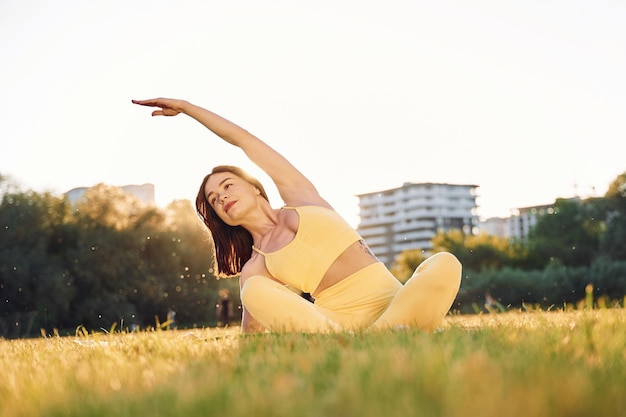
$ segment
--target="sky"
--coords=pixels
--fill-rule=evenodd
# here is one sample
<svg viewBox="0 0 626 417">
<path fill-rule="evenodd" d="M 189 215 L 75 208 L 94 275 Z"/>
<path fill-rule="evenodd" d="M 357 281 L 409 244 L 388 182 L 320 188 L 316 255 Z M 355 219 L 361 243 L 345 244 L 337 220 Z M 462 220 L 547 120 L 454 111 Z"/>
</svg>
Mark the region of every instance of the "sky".
<svg viewBox="0 0 626 417">
<path fill-rule="evenodd" d="M 225 143 L 188 117 L 150 117 L 151 109 L 131 104 L 131 99 L 169 97 L 184 99 L 214 111 L 245 128 L 277 149 L 314 182 L 320 192 L 353 226 L 358 226 L 358 195 L 398 187 L 407 182 L 435 182 L 477 185 L 480 217 L 508 216 L 513 208 L 552 203 L 557 197 L 601 196 L 626 166 L 626 3 L 616 0 L 437 1 L 359 0 L 276 1 L 205 0 L 167 1 L 2 0 L 0 10 L 0 173 L 25 189 L 61 194 L 73 188 L 104 183 L 111 185 L 154 183 L 157 203 L 163 207 L 176 198 L 194 200 L 202 177 L 215 165 L 229 164 L 243 167 L 264 182 L 274 206 L 283 205 L 267 177 L 246 159 L 242 151 Z"/>
</svg>

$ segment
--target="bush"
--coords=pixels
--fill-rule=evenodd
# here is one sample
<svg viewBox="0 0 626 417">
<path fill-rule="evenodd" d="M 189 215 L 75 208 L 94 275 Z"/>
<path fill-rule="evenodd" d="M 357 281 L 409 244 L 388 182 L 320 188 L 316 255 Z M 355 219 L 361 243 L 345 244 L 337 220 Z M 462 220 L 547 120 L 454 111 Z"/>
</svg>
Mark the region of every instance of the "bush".
<svg viewBox="0 0 626 417">
<path fill-rule="evenodd" d="M 595 260 L 590 267 L 568 267 L 555 260 L 542 270 L 524 270 L 516 268 L 490 269 L 477 272 L 469 271 L 464 274 L 460 290 L 453 308 L 467 314 L 475 311 L 475 305 L 482 307 L 485 303 L 485 296 L 488 292 L 492 297 L 509 309 L 523 308 L 523 305 L 539 306 L 546 309 L 553 307 L 560 308 L 568 304 L 576 304 L 585 297 L 585 287 L 589 284 L 593 285 L 595 297 L 605 297 L 611 300 L 622 300 L 626 292 L 626 262 L 615 262 L 605 258 Z"/>
</svg>

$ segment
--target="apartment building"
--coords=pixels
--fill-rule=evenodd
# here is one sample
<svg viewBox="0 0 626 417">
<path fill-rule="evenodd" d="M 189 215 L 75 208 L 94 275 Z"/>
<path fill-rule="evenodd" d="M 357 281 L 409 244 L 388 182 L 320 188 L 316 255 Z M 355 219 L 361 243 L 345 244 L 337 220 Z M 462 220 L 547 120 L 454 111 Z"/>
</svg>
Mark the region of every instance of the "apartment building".
<svg viewBox="0 0 626 417">
<path fill-rule="evenodd" d="M 137 185 L 125 185 L 120 187 L 124 192 L 132 195 L 147 204 L 155 205 L 155 186 L 149 182 L 145 184 Z M 68 191 L 65 194 L 70 202 L 74 204 L 81 198 L 90 187 L 79 187 Z"/>
<path fill-rule="evenodd" d="M 481 231 L 491 235 L 519 241 L 526 241 L 530 232 L 535 226 L 540 218 L 546 215 L 555 214 L 555 208 L 556 202 L 548 204 L 516 208 L 511 210 L 511 216 L 506 218 L 490 218 L 483 221 L 479 226 Z M 564 200 L 580 202 L 580 197 L 565 198 Z"/>
<path fill-rule="evenodd" d="M 518 240 L 526 240 L 531 229 L 536 225 L 539 218 L 546 214 L 552 214 L 554 211 L 554 204 L 545 205 L 519 208 L 513 212 L 507 223 L 507 237 Z"/>
<path fill-rule="evenodd" d="M 453 229 L 458 229 L 468 234 L 475 234 L 478 226 L 476 198 L 477 185 L 437 183 L 414 183 L 406 182 L 402 187 L 371 193 L 357 195 L 359 202 L 360 223 L 357 228 L 376 256 L 388 266 L 392 265 L 396 257 L 403 251 L 409 249 L 420 249 L 427 252 L 432 249 L 431 240 L 439 231 L 446 232 Z"/>
</svg>

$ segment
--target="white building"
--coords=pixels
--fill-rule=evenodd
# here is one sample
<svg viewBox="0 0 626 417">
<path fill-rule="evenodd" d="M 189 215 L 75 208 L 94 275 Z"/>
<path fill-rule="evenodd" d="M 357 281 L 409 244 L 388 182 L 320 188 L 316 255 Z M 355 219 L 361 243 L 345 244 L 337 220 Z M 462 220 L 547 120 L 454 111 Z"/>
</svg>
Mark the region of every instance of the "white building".
<svg viewBox="0 0 626 417">
<path fill-rule="evenodd" d="M 509 238 L 511 233 L 509 229 L 510 217 L 491 217 L 493 218 L 488 218 L 480 222 L 479 228 L 481 233 L 485 233 L 489 235 Z"/>
<path fill-rule="evenodd" d="M 511 210 L 511 216 L 507 218 L 490 218 L 480 223 L 480 230 L 488 234 L 513 240 L 524 241 L 527 239 L 530 232 L 536 225 L 539 219 L 543 216 L 555 213 L 555 208 L 556 202 L 548 204 L 517 208 Z M 568 201 L 581 201 L 578 197 L 564 199 Z"/>
<path fill-rule="evenodd" d="M 154 185 L 150 183 L 139 185 L 127 185 L 119 187 L 125 192 L 132 195 L 145 203 L 152 205 L 155 205 L 155 189 Z M 90 187 L 77 187 L 65 193 L 69 201 L 74 204 L 82 197 L 89 188 Z"/>
<path fill-rule="evenodd" d="M 538 206 L 519 208 L 508 220 L 507 237 L 517 240 L 526 240 L 531 229 L 536 225 L 539 218 L 540 217 L 546 214 L 552 214 L 554 210 L 552 205 L 544 205 L 542 206 Z"/>
<path fill-rule="evenodd" d="M 426 251 L 432 250 L 431 239 L 440 231 L 446 232 L 453 229 L 458 229 L 468 234 L 476 233 L 478 222 L 476 199 L 477 185 L 436 183 L 405 183 L 403 187 L 359 195 L 360 222 L 357 229 L 379 260 L 390 266 L 402 251 L 410 249 L 420 249 Z"/>
</svg>

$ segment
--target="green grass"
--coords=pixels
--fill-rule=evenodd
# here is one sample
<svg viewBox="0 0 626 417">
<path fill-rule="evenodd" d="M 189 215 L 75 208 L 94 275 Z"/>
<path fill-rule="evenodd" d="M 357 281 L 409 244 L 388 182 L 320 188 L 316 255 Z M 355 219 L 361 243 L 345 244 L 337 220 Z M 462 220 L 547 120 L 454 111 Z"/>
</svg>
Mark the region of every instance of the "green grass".
<svg viewBox="0 0 626 417">
<path fill-rule="evenodd" d="M 36 416 L 229 416 L 377 416 L 610 416 L 622 415 L 626 407 L 626 309 L 606 309 L 593 311 L 508 313 L 471 316 L 448 316 L 441 330 L 431 335 L 413 331 L 325 335 L 278 334 L 240 335 L 237 328 L 105 334 L 82 334 L 78 336 L 0 341 L 0 417 Z"/>
</svg>

